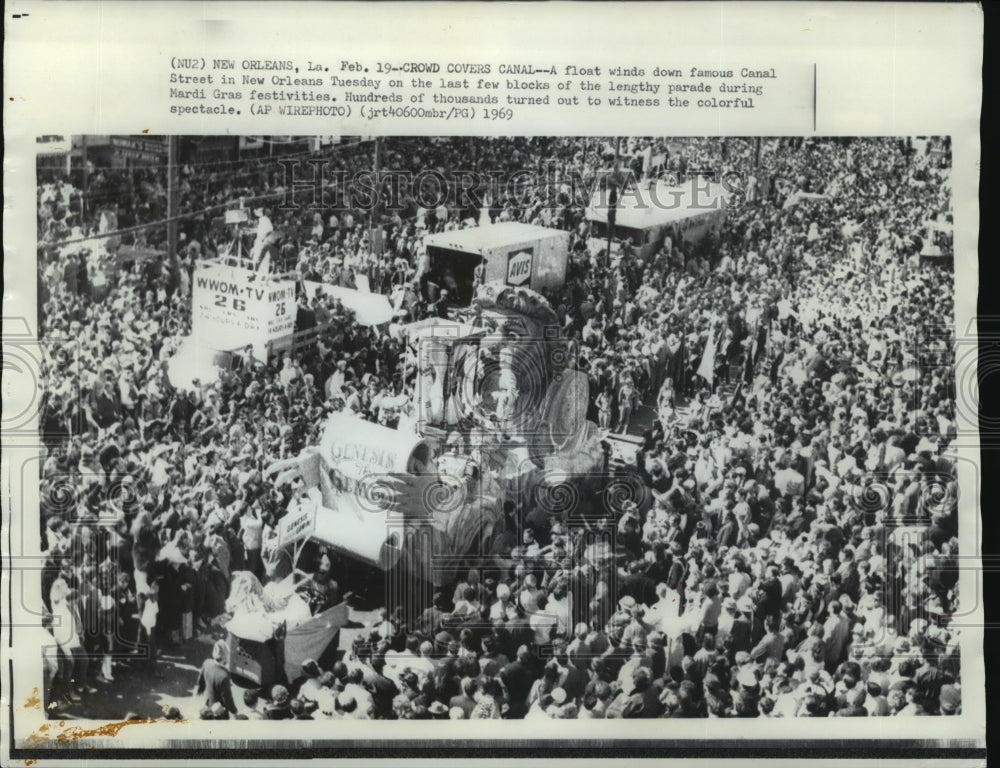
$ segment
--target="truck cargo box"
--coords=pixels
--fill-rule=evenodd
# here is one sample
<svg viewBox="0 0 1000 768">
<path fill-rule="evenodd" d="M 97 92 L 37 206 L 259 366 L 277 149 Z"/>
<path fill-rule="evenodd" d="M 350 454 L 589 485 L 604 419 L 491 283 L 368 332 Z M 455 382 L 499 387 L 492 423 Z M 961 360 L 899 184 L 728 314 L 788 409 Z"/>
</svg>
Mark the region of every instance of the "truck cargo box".
<svg viewBox="0 0 1000 768">
<path fill-rule="evenodd" d="M 527 286 L 534 290 L 557 288 L 565 281 L 569 244 L 569 232 L 516 222 L 503 222 L 495 224 L 427 235 L 424 239 L 430 261 L 430 271 L 426 278 L 440 289 L 445 287 L 457 303 L 467 304 L 471 301 L 477 268 L 482 267 L 478 275 L 480 282 L 501 281 L 510 286 Z"/>
</svg>

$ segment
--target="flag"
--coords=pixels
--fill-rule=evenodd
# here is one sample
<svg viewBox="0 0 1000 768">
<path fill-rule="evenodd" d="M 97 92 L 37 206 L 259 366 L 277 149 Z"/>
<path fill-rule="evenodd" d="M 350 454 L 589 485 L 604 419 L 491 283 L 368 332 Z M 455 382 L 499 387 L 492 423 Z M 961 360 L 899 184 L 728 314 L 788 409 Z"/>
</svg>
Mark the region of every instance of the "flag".
<svg viewBox="0 0 1000 768">
<path fill-rule="evenodd" d="M 288 629 L 283 643 L 284 651 L 282 660 L 285 676 L 291 681 L 300 676 L 302 663 L 308 659 L 319 659 L 325 652 L 339 630 L 347 625 L 349 617 L 349 607 L 346 601 L 342 601 L 296 626 Z"/>
<path fill-rule="evenodd" d="M 716 353 L 716 342 L 714 330 L 711 330 L 703 354 L 701 361 L 696 373 L 704 378 L 711 386 L 714 381 L 714 364 Z"/>
</svg>

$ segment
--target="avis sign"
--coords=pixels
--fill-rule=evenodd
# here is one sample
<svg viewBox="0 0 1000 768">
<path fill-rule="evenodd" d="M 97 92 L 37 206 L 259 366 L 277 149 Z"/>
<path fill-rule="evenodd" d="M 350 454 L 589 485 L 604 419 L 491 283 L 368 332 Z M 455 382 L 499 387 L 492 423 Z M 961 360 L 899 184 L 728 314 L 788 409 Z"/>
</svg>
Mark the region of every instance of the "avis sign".
<svg viewBox="0 0 1000 768">
<path fill-rule="evenodd" d="M 518 287 L 525 285 L 529 282 L 531 275 L 533 255 L 533 248 L 523 248 L 508 254 L 506 285 Z"/>
</svg>

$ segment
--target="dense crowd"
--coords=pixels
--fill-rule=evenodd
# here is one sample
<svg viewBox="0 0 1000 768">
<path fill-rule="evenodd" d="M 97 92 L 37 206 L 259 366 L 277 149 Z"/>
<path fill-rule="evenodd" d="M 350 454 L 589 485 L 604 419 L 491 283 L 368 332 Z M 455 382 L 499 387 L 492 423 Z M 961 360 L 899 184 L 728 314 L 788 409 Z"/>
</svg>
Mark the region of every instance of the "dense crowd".
<svg viewBox="0 0 1000 768">
<path fill-rule="evenodd" d="M 164 218 L 166 190 L 163 169 L 97 170 L 85 196 L 69 178 L 39 179 L 39 263 L 45 365 L 40 422 L 47 449 L 41 471 L 42 545 L 50 560 L 42 586 L 57 642 L 45 659 L 53 712 L 112 682 L 116 674 L 158 674 L 157 651 L 219 624 L 235 572 L 249 570 L 265 583 L 288 569 L 274 537 L 292 490 L 271 484 L 264 468 L 316 442 L 325 414 L 346 409 L 393 428 L 412 429 L 415 370 L 400 335 L 401 325 L 450 309 L 420 290 L 423 234 L 493 220 L 518 220 L 569 230 L 571 258 L 565 285 L 546 294 L 590 379 L 590 418 L 610 432 L 637 432 L 642 441 L 628 471 L 635 490 L 624 504 L 587 506 L 615 536 L 611 564 L 589 557 L 574 508 L 554 511 L 532 499 L 510 504 L 490 543 L 496 566 L 471 570 L 417 617 L 387 604 L 340 661 L 307 661 L 299 678 L 233 699 L 225 643 L 216 644 L 199 680 L 206 718 L 387 719 L 866 716 L 956 714 L 961 708 L 958 634 L 949 617 L 957 610 L 957 480 L 946 451 L 956 432 L 952 266 L 922 263 L 921 253 L 935 226 L 951 223 L 948 140 L 665 140 L 515 139 L 387 139 L 383 168 L 413 171 L 435 168 L 445 180 L 461 169 L 532 170 L 545 182 L 433 207 L 402 191 L 377 216 L 361 207 L 288 210 L 275 205 L 288 181 L 273 163 L 183 169 L 181 211 L 203 212 L 181 221 L 181 259 L 107 256 L 103 233 Z M 333 298 L 300 296 L 297 327 L 321 329 L 316 345 L 268 361 L 244 354 L 215 381 L 180 390 L 170 383 L 167 362 L 190 327 L 191 271 L 197 260 L 227 253 L 232 236 L 210 208 L 244 198 L 270 220 L 272 261 L 303 279 L 356 288 L 359 278 L 391 298 L 398 315 L 387 326 L 367 327 Z M 610 156 L 664 158 L 657 172 L 682 179 L 698 172 L 741 178 L 743 198 L 718 232 L 695 244 L 676 234 L 646 257 L 625 246 L 612 255 L 591 247 L 580 191 L 607 177 Z M 352 564 L 331 553 L 315 552 L 319 582 L 350 579 Z M 329 155 L 344 170 L 370 168 L 372 150 L 363 144 Z M 163 226 L 115 237 L 115 246 L 163 247 Z M 384 250 L 372 244 L 372 221 L 384 232 Z M 150 650 L 121 662 L 136 642 Z"/>
</svg>

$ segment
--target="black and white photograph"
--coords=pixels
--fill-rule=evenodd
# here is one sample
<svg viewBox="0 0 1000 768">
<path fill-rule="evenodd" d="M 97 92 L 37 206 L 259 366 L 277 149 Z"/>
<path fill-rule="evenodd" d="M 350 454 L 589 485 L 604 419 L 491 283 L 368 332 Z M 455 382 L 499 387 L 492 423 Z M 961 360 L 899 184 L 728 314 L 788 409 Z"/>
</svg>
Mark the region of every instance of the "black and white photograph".
<svg viewBox="0 0 1000 768">
<path fill-rule="evenodd" d="M 962 716 L 964 693 L 982 682 L 963 678 L 959 536 L 960 485 L 952 446 L 958 435 L 951 137 L 947 136 L 378 136 L 158 135 L 37 136 L 37 311 L 40 342 L 38 546 L 43 554 L 37 652 L 19 656 L 18 669 L 42 669 L 38 699 L 49 721 L 708 719 L 891 718 L 901 720 Z M 314 727 L 325 738 L 356 726 L 334 722 Z M 254 726 L 230 725 L 234 738 L 252 738 Z M 446 728 L 460 739 L 468 723 Z"/>
</svg>

